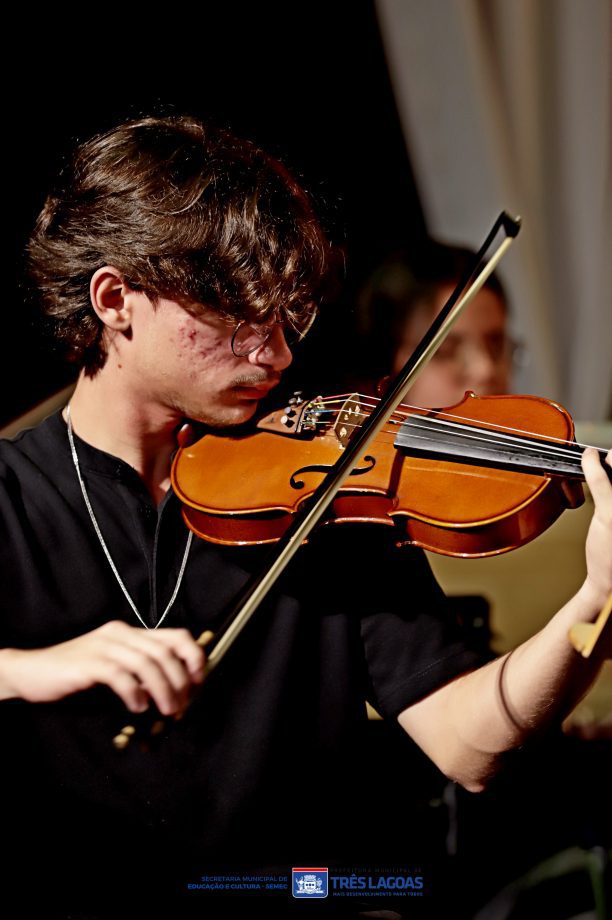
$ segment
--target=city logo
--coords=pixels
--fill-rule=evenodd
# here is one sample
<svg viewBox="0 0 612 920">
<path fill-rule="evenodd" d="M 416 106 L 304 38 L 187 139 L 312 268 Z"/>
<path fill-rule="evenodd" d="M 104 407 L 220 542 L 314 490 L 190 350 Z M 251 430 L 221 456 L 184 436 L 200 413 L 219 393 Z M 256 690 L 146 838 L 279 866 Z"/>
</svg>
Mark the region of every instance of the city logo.
<svg viewBox="0 0 612 920">
<path fill-rule="evenodd" d="M 293 897 L 298 898 L 322 898 L 327 897 L 328 891 L 328 868 L 292 868 L 292 889 Z"/>
</svg>

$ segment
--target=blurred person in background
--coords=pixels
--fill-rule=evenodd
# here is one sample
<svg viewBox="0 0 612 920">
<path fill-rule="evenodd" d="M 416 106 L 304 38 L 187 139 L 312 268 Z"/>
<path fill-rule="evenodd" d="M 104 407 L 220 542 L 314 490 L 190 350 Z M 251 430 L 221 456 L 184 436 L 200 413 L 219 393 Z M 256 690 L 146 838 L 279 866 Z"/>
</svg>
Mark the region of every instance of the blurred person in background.
<svg viewBox="0 0 612 920">
<path fill-rule="evenodd" d="M 442 309 L 459 280 L 474 266 L 475 255 L 470 249 L 433 240 L 427 240 L 412 249 L 394 248 L 384 257 L 362 285 L 357 298 L 357 331 L 360 355 L 359 367 L 364 376 L 358 387 L 373 392 L 380 381 L 399 372 L 434 319 Z M 416 406 L 441 408 L 454 405 L 462 400 L 465 392 L 470 390 L 481 396 L 509 393 L 511 386 L 512 364 L 520 349 L 509 334 L 509 313 L 508 300 L 500 279 L 493 273 L 455 324 L 448 336 L 410 389 L 405 401 Z"/>
</svg>

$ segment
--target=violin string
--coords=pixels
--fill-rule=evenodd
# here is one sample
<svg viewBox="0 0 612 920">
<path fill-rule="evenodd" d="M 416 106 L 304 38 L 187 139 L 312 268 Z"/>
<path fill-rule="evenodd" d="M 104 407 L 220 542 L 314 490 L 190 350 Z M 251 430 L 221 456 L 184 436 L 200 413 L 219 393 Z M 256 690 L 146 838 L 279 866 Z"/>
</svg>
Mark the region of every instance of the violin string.
<svg viewBox="0 0 612 920">
<path fill-rule="evenodd" d="M 545 439 L 537 432 L 501 424 L 492 429 L 485 428 L 486 420 L 476 419 L 451 413 L 439 412 L 435 418 L 418 414 L 424 410 L 411 406 L 410 408 L 417 411 L 417 416 L 413 415 L 409 412 L 400 414 L 407 419 L 416 417 L 427 418 L 433 422 L 449 420 L 454 420 L 460 425 L 473 422 L 476 429 L 480 431 L 507 432 L 511 435 L 524 436 L 533 439 L 535 443 L 553 446 L 551 442 L 557 444 L 579 449 L 583 451 L 590 448 L 600 451 L 605 450 L 597 445 L 582 443 L 570 439 L 547 435 Z"/>
<path fill-rule="evenodd" d="M 491 431 L 493 435 L 499 432 L 508 432 L 512 435 L 523 436 L 534 436 L 534 441 L 537 446 L 545 445 L 554 450 L 554 445 L 549 442 L 583 450 L 590 446 L 601 452 L 602 448 L 593 445 L 581 444 L 572 440 L 549 436 L 545 440 L 538 438 L 538 433 L 523 429 L 502 425 L 497 425 L 495 430 L 482 427 L 482 420 L 475 419 L 446 412 L 440 412 L 434 417 L 419 414 L 415 417 L 427 419 L 431 426 L 442 424 L 447 420 L 454 421 L 467 431 L 473 430 L 468 423 L 475 422 L 474 429 L 480 432 Z M 355 398 L 355 394 L 347 394 L 346 397 L 332 397 L 322 399 L 323 403 L 341 402 L 345 405 L 352 403 L 359 406 L 363 404 L 372 409 L 376 407 L 376 400 L 372 397 L 363 397 Z M 389 420 L 392 424 L 403 424 L 395 420 L 394 416 L 399 415 L 404 420 L 416 418 L 409 412 L 399 413 L 396 409 Z M 411 406 L 407 404 L 400 404 L 400 408 L 406 408 L 422 412 L 422 408 Z M 322 410 L 338 413 L 342 412 L 342 407 L 335 410 Z M 375 401 L 372 403 L 367 403 L 368 398 Z M 395 432 L 386 431 L 387 435 Z"/>
<path fill-rule="evenodd" d="M 483 420 L 476 419 L 447 412 L 437 412 L 436 418 L 425 415 L 419 416 L 427 419 L 433 423 L 439 421 L 454 420 L 465 427 L 469 427 L 466 423 L 474 422 L 479 431 L 506 431 L 514 434 L 532 436 L 539 440 L 537 432 L 532 432 L 528 430 L 501 425 L 497 425 L 495 429 L 482 428 Z M 359 405 L 365 404 L 368 408 L 375 409 L 379 401 L 372 397 L 352 394 L 347 394 L 343 397 L 336 397 L 324 398 L 321 402 L 326 403 L 340 402 L 344 405 L 352 403 Z M 396 424 L 395 415 L 403 419 L 413 418 L 412 412 L 400 412 L 399 409 L 407 409 L 422 413 L 429 410 L 407 404 L 400 404 L 388 420 Z M 599 449 L 593 445 L 579 444 L 572 440 L 548 436 L 545 441 L 554 441 L 560 444 L 573 445 L 584 448 L 592 446 Z M 323 410 L 340 413 L 342 408 L 335 410 Z"/>
<path fill-rule="evenodd" d="M 575 450 L 568 449 L 564 450 L 554 445 L 548 445 L 544 442 L 525 439 L 520 443 L 508 439 L 506 435 L 496 436 L 496 433 L 486 429 L 464 426 L 458 431 L 452 431 L 444 430 L 441 436 L 435 439 L 439 445 L 445 444 L 456 445 L 458 440 L 468 443 L 483 444 L 489 447 L 502 449 L 510 447 L 519 453 L 523 452 L 527 456 L 533 456 L 534 450 L 542 461 L 549 460 L 565 461 L 579 470 L 580 466 L 580 450 L 577 444 Z M 405 421 L 401 427 L 409 430 L 415 439 L 432 441 L 432 432 L 439 423 L 434 420 L 426 420 L 420 424 L 413 417 Z M 395 438 L 395 433 L 387 430 L 380 433 Z M 345 427 L 360 427 L 360 425 L 344 422 Z M 418 434 L 419 430 L 426 434 Z"/>
<path fill-rule="evenodd" d="M 460 439 L 475 443 L 484 443 L 494 447 L 505 448 L 511 447 L 515 450 L 522 451 L 527 455 L 536 450 L 542 459 L 558 459 L 574 464 L 576 468 L 580 468 L 580 461 L 575 451 L 565 450 L 555 446 L 528 439 L 523 439 L 521 444 L 507 440 L 508 436 L 498 437 L 495 432 L 488 433 L 487 429 L 478 429 L 470 427 L 460 433 L 456 432 L 450 434 L 448 440 L 452 443 L 454 434 Z M 412 431 L 421 431 L 430 432 L 432 426 L 421 424 L 409 420 L 404 424 Z M 414 437 L 427 438 L 418 434 Z"/>
<path fill-rule="evenodd" d="M 506 436 L 491 429 L 442 422 L 437 419 L 418 416 L 407 416 L 401 425 L 410 429 L 428 431 L 438 426 L 444 427 L 445 424 L 452 424 L 457 426 L 457 431 L 445 431 L 451 441 L 461 437 L 465 440 L 482 441 L 493 445 L 532 448 L 539 450 L 552 457 L 563 459 L 577 460 L 577 450 L 582 446 L 571 442 L 564 442 L 568 444 L 568 449 L 559 448 L 555 445 L 550 445 L 543 441 L 524 438 L 518 446 L 511 436 Z M 363 423 L 353 423 L 345 421 L 344 426 L 356 428 L 361 427 Z M 396 432 L 384 430 L 380 433 L 394 437 Z"/>
<path fill-rule="evenodd" d="M 533 452 L 537 451 L 537 458 L 543 462 L 556 460 L 563 461 L 574 467 L 577 472 L 581 473 L 580 458 L 582 451 L 587 445 L 581 445 L 571 441 L 554 440 L 567 445 L 566 449 L 560 448 L 543 440 L 522 438 L 522 443 L 517 443 L 516 436 L 478 426 L 472 427 L 460 422 L 446 423 L 435 418 L 406 415 L 402 423 L 391 419 L 391 424 L 401 424 L 412 431 L 419 429 L 430 433 L 437 426 L 443 427 L 448 424 L 456 425 L 457 431 L 445 431 L 447 444 L 456 445 L 457 440 L 483 442 L 490 447 L 511 448 L 521 451 L 528 457 L 533 457 Z M 342 426 L 352 428 L 361 427 L 361 423 L 352 423 L 346 420 Z M 414 438 L 431 442 L 432 439 L 415 433 Z M 395 432 L 383 429 L 381 435 L 395 436 Z M 328 427 L 330 422 L 314 422 L 321 427 Z M 604 450 L 598 447 L 593 447 L 603 456 Z M 444 438 L 437 438 L 438 443 L 444 444 Z M 337 410 L 322 410 L 326 412 L 334 412 L 338 414 Z M 520 431 L 520 429 L 509 429 L 513 431 Z"/>
<path fill-rule="evenodd" d="M 333 398 L 323 398 L 323 403 L 341 401 L 345 404 L 353 402 L 358 405 L 365 403 L 370 408 L 375 409 L 379 401 L 376 398 L 358 394 L 356 399 L 354 394 L 347 394 L 346 397 Z M 483 420 L 476 419 L 466 416 L 462 416 L 447 412 L 437 412 L 436 417 L 430 421 L 445 420 L 455 420 L 461 424 L 473 422 L 477 427 L 483 424 Z M 391 417 L 398 415 L 403 418 L 412 418 L 412 411 L 400 412 L 401 409 L 407 409 L 421 413 L 434 410 L 425 410 L 421 407 L 402 403 L 397 407 Z M 524 435 L 538 437 L 538 433 L 523 429 L 498 424 L 495 429 L 479 429 L 482 430 L 505 431 L 519 435 Z M 572 440 L 548 435 L 546 441 L 554 441 L 560 444 L 573 445 L 584 448 L 591 447 L 601 449 L 594 445 L 580 444 Z M 424 419 L 431 417 L 423 415 Z"/>
<path fill-rule="evenodd" d="M 514 442 L 505 441 L 495 437 L 495 432 L 490 432 L 486 429 L 470 428 L 466 425 L 460 433 L 444 431 L 447 436 L 445 443 L 444 437 L 436 439 L 439 444 L 455 444 L 458 438 L 476 443 L 483 442 L 488 446 L 502 449 L 510 446 L 519 452 L 521 448 L 527 456 L 533 456 L 529 452 L 530 448 L 538 451 L 540 460 L 563 460 L 580 472 L 580 459 L 575 452 L 568 450 L 563 451 L 555 446 L 547 446 L 544 442 L 528 441 L 518 445 Z M 435 426 L 436 420 L 429 420 L 432 425 L 418 425 L 410 419 L 403 423 L 410 431 L 420 430 L 431 433 L 431 429 Z M 351 423 L 347 421 L 342 424 L 349 428 L 359 428 L 364 423 Z M 392 438 L 396 438 L 396 432 L 384 430 L 379 434 Z M 431 442 L 432 439 L 424 435 L 415 434 L 414 438 Z M 319 423 L 323 427 L 327 423 Z M 477 435 L 472 433 L 478 431 Z"/>
</svg>

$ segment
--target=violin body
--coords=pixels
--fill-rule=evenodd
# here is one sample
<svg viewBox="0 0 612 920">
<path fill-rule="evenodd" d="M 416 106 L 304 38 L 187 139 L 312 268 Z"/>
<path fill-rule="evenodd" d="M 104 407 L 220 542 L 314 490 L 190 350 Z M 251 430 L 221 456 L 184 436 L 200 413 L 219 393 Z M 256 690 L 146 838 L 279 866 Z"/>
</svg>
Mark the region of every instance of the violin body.
<svg viewBox="0 0 612 920">
<path fill-rule="evenodd" d="M 478 557 L 499 554 L 527 543 L 552 524 L 565 508 L 579 506 L 584 499 L 579 477 L 495 467 L 498 453 L 473 462 L 466 456 L 462 440 L 454 448 L 457 457 L 428 456 L 429 450 L 413 444 L 406 422 L 463 429 L 463 421 L 479 440 L 519 430 L 519 437 L 528 432 L 530 444 L 573 441 L 574 431 L 571 416 L 558 404 L 533 396 L 478 397 L 467 392 L 462 403 L 442 410 L 399 407 L 388 428 L 380 433 L 346 479 L 322 521 L 326 525 L 354 522 L 375 523 L 396 528 L 398 544 L 411 544 L 451 556 Z M 328 400 L 299 401 L 262 419 L 254 432 L 247 434 L 209 435 L 177 453 L 172 470 L 172 485 L 182 503 L 185 522 L 197 535 L 215 543 L 241 545 L 275 542 L 283 536 L 296 512 L 307 502 L 371 409 L 369 398 L 353 394 Z M 503 462 L 512 468 L 516 449 L 513 443 Z M 325 408 L 330 402 L 336 405 L 333 411 Z"/>
</svg>

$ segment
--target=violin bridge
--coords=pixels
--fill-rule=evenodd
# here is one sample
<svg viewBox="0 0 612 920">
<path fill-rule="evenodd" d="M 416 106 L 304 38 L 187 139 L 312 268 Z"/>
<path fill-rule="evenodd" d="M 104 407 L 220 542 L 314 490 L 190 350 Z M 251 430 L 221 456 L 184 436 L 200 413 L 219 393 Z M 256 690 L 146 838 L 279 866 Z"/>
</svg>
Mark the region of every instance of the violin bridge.
<svg viewBox="0 0 612 920">
<path fill-rule="evenodd" d="M 336 419 L 332 427 L 339 443 L 339 449 L 342 450 L 346 447 L 356 429 L 360 427 L 368 415 L 358 393 L 352 393 L 346 397 L 340 409 L 338 410 Z"/>
</svg>

